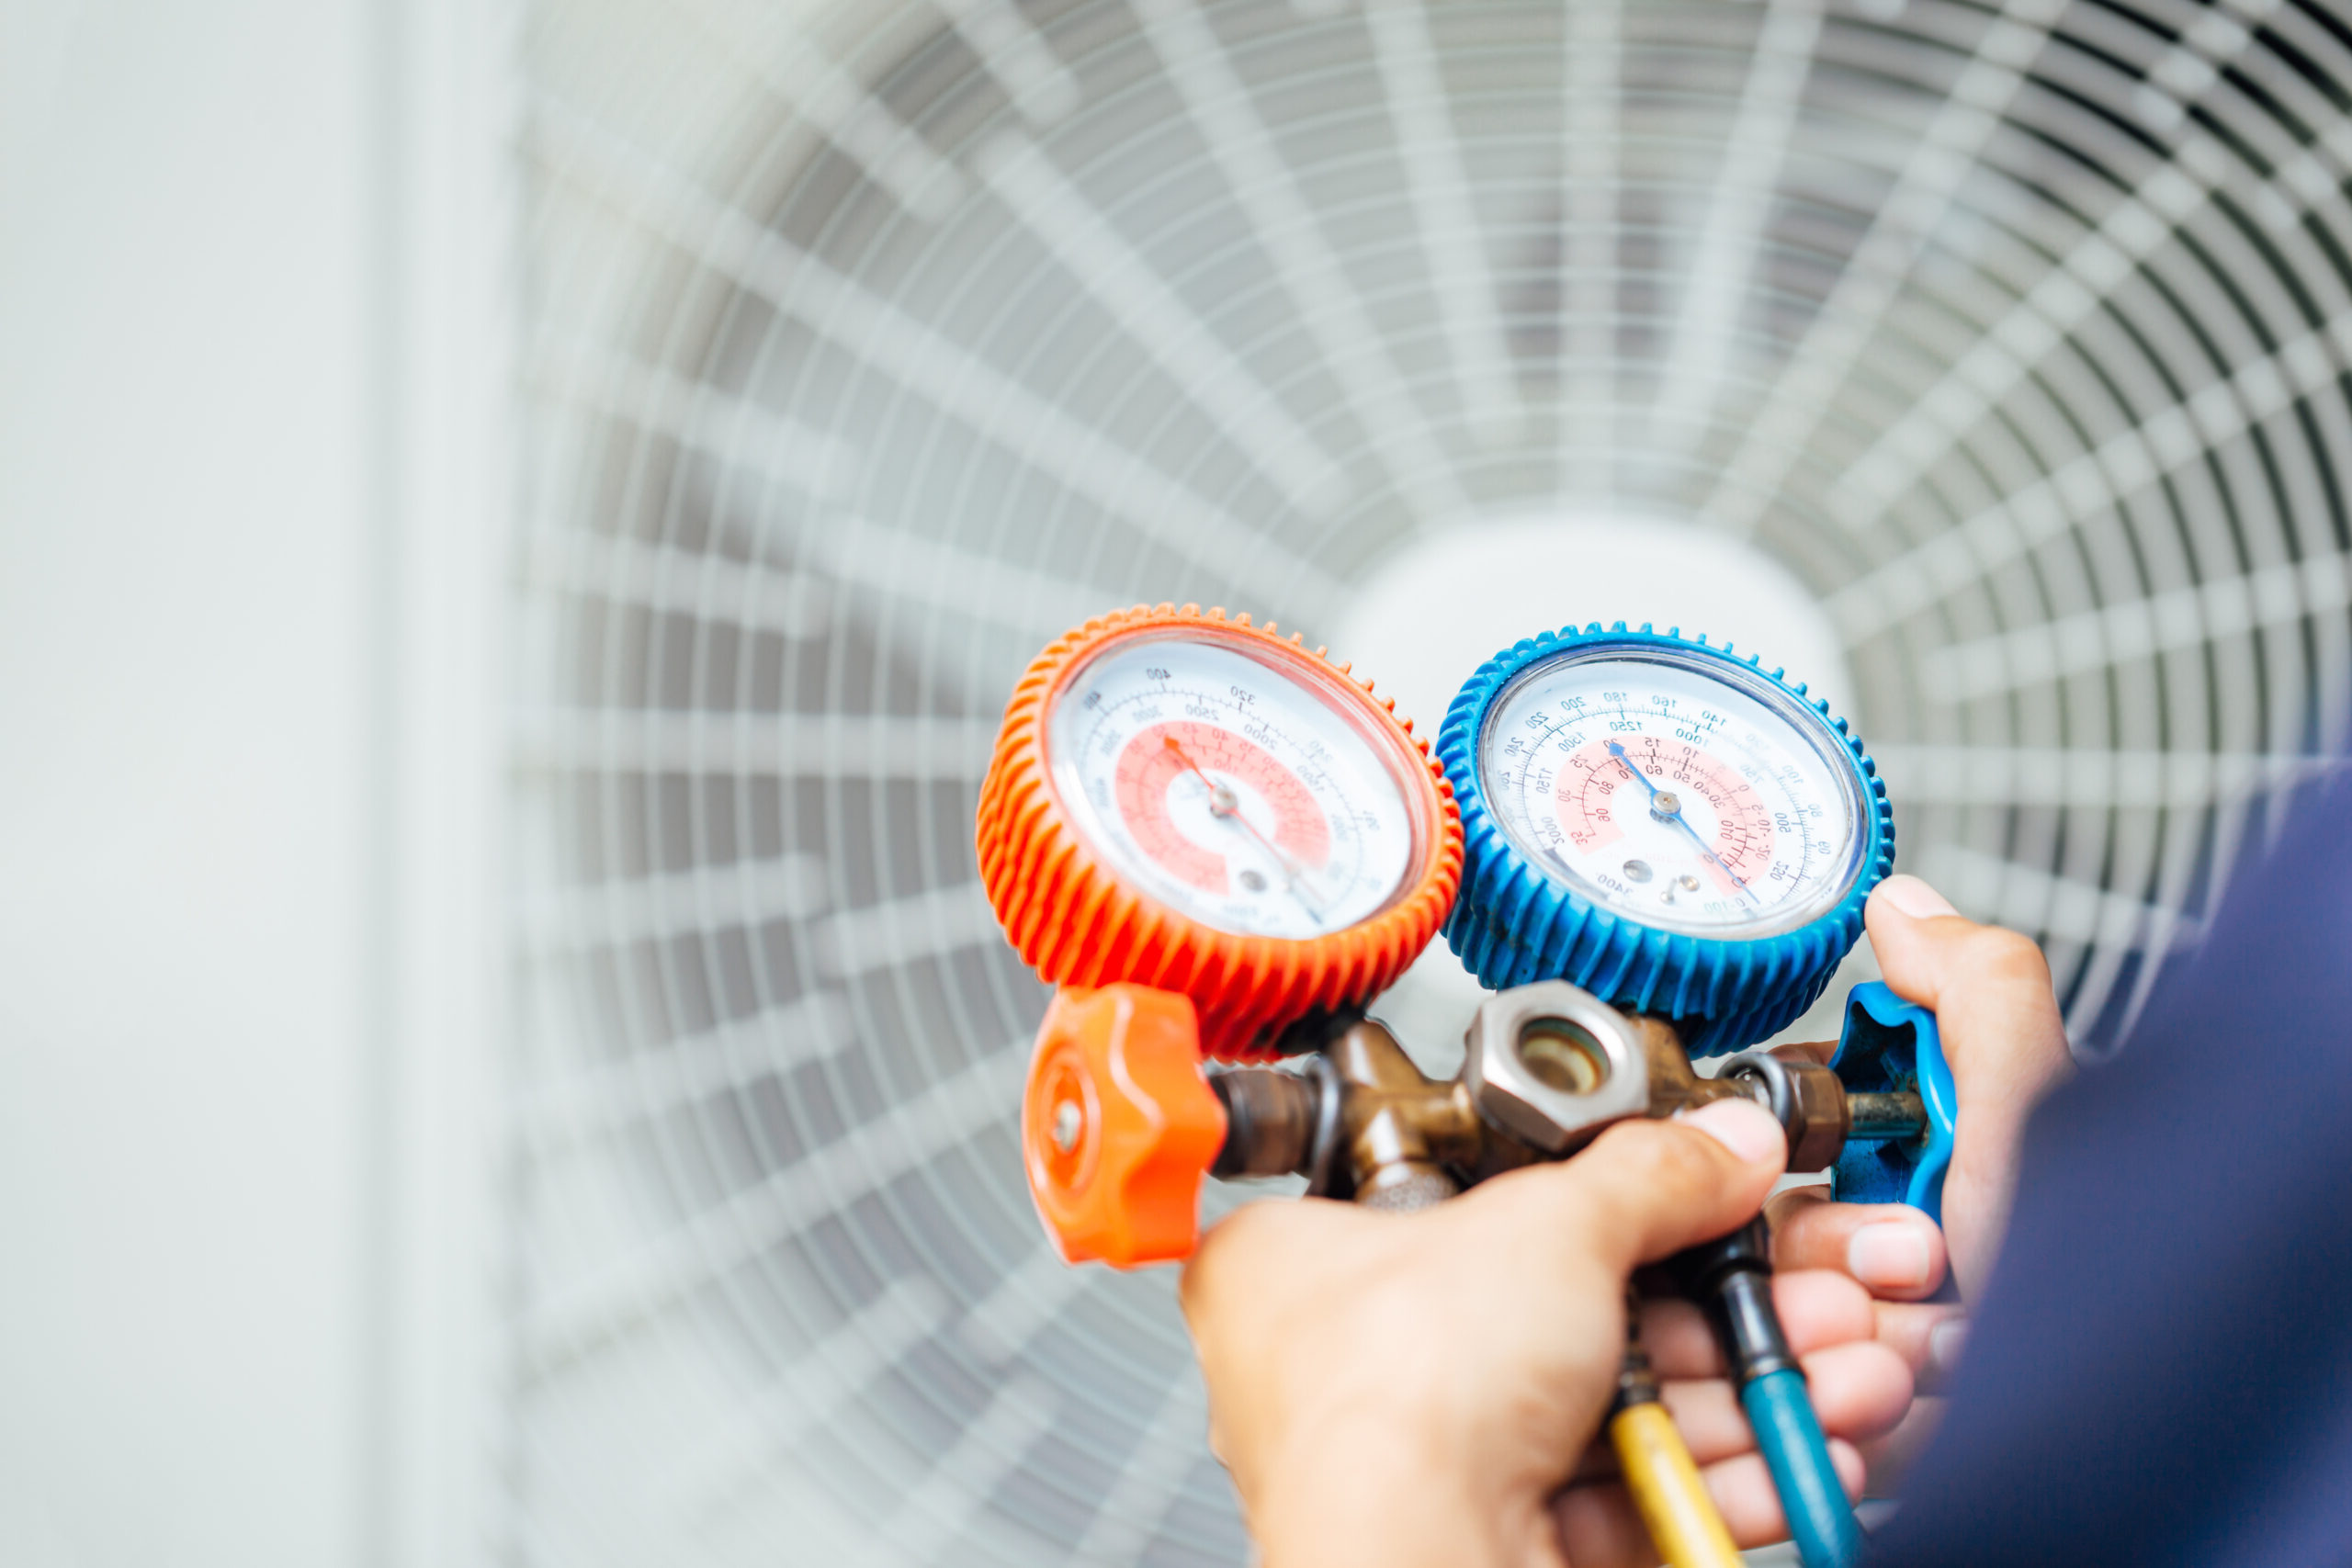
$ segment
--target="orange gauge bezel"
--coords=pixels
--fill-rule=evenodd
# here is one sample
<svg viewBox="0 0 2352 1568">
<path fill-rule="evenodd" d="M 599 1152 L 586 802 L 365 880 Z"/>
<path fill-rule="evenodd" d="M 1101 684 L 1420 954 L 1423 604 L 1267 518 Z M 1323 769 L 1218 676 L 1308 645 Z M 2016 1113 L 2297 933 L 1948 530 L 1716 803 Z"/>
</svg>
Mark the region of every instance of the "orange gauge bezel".
<svg viewBox="0 0 2352 1568">
<path fill-rule="evenodd" d="M 1021 678 L 1006 711 L 977 816 L 977 839 L 983 883 L 1011 945 L 1049 983 L 1084 987 L 1132 983 L 1183 994 L 1197 1009 L 1203 1053 L 1227 1061 L 1269 1058 L 1283 1028 L 1311 1014 L 1364 1003 L 1395 981 L 1434 937 L 1458 890 L 1463 854 L 1459 812 L 1429 744 L 1350 668 L 1242 615 L 1166 604 L 1116 612 L 1090 620 L 1045 649 Z M 1369 918 L 1340 931 L 1305 939 L 1234 933 L 1197 921 L 1132 885 L 1098 857 L 1055 789 L 1047 735 L 1057 700 L 1092 660 L 1129 639 L 1168 635 L 1226 644 L 1340 706 L 1387 764 L 1410 805 L 1416 829 L 1415 858 L 1396 894 Z"/>
</svg>

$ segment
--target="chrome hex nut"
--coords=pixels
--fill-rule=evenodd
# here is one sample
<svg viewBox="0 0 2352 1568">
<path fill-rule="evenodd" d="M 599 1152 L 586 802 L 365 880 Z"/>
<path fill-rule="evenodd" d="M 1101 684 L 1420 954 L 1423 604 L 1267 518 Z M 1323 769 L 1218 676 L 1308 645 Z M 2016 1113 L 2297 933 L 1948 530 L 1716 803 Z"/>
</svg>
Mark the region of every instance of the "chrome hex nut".
<svg viewBox="0 0 2352 1568">
<path fill-rule="evenodd" d="M 1469 1029 L 1462 1078 L 1480 1113 L 1492 1126 L 1549 1155 L 1566 1154 L 1617 1122 L 1646 1114 L 1649 1101 L 1647 1058 L 1628 1020 L 1589 993 L 1561 981 L 1527 985 L 1499 993 L 1484 1003 Z"/>
</svg>

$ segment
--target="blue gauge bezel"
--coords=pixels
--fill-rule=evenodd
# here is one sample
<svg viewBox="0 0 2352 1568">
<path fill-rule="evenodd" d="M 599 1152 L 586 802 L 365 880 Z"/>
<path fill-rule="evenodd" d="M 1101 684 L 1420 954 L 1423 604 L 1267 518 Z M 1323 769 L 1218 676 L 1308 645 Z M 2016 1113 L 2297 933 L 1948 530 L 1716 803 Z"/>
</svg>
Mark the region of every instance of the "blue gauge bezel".
<svg viewBox="0 0 2352 1568">
<path fill-rule="evenodd" d="M 1498 989 L 1548 979 L 1566 979 L 1617 1005 L 1674 1020 L 1694 1057 L 1739 1049 L 1777 1032 L 1810 1007 L 1860 933 L 1867 894 L 1893 869 L 1894 823 L 1883 780 L 1849 725 L 1783 672 L 1699 637 L 1596 623 L 1522 640 L 1482 664 L 1449 705 L 1437 749 L 1463 818 L 1465 860 L 1462 890 L 1443 929 L 1448 944 L 1482 984 Z M 1856 794 L 1859 848 L 1847 868 L 1852 879 L 1841 897 L 1801 925 L 1716 937 L 1643 925 L 1589 898 L 1577 887 L 1521 854 L 1490 807 L 1479 776 L 1480 742 L 1494 710 L 1524 676 L 1557 660 L 1613 654 L 1694 667 L 1725 678 L 1760 698 L 1776 692 L 1786 717 L 1816 726 L 1811 739 L 1826 761 L 1845 766 Z"/>
</svg>

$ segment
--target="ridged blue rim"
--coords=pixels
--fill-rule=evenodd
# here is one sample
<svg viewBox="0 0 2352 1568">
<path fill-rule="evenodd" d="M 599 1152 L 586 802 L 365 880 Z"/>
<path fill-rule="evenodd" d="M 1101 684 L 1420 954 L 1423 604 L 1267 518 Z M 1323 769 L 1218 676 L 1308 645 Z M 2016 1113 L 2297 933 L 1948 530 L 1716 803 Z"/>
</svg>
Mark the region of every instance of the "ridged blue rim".
<svg viewBox="0 0 2352 1568">
<path fill-rule="evenodd" d="M 1744 1048 L 1783 1029 L 1815 1001 L 1860 933 L 1867 894 L 1893 869 L 1894 823 L 1883 784 L 1849 725 L 1779 671 L 1698 637 L 1597 622 L 1522 640 L 1484 663 L 1454 697 L 1442 727 L 1437 750 L 1462 814 L 1465 855 L 1462 889 L 1442 930 L 1449 946 L 1483 985 L 1498 989 L 1546 979 L 1565 979 L 1614 1004 L 1674 1020 L 1693 1057 Z M 1476 773 L 1477 739 L 1493 704 L 1514 678 L 1541 660 L 1603 646 L 1715 659 L 1768 681 L 1820 717 L 1833 754 L 1847 758 L 1860 783 L 1865 842 L 1855 884 L 1837 905 L 1804 926 L 1746 940 L 1709 938 L 1645 927 L 1601 908 L 1530 863 L 1509 840 L 1487 807 Z"/>
</svg>

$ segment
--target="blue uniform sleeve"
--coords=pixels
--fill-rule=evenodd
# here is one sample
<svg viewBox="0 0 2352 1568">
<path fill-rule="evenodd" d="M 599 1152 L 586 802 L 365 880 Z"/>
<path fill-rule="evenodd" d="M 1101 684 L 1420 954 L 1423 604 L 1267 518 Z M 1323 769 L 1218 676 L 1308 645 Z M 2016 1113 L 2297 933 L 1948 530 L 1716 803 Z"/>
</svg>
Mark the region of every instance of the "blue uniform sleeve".
<svg viewBox="0 0 2352 1568">
<path fill-rule="evenodd" d="M 2053 1095 L 2030 1123 L 2011 1231 L 1977 1310 L 1944 1426 L 1916 1466 L 1899 1509 L 1873 1544 L 1872 1562 L 1912 1567 L 1996 1563 L 2277 1565 L 2352 1562 L 2352 789 L 2340 771 L 2284 808 L 2259 862 L 2241 870 L 2200 943 L 2161 975 L 2124 1050 Z"/>
</svg>

